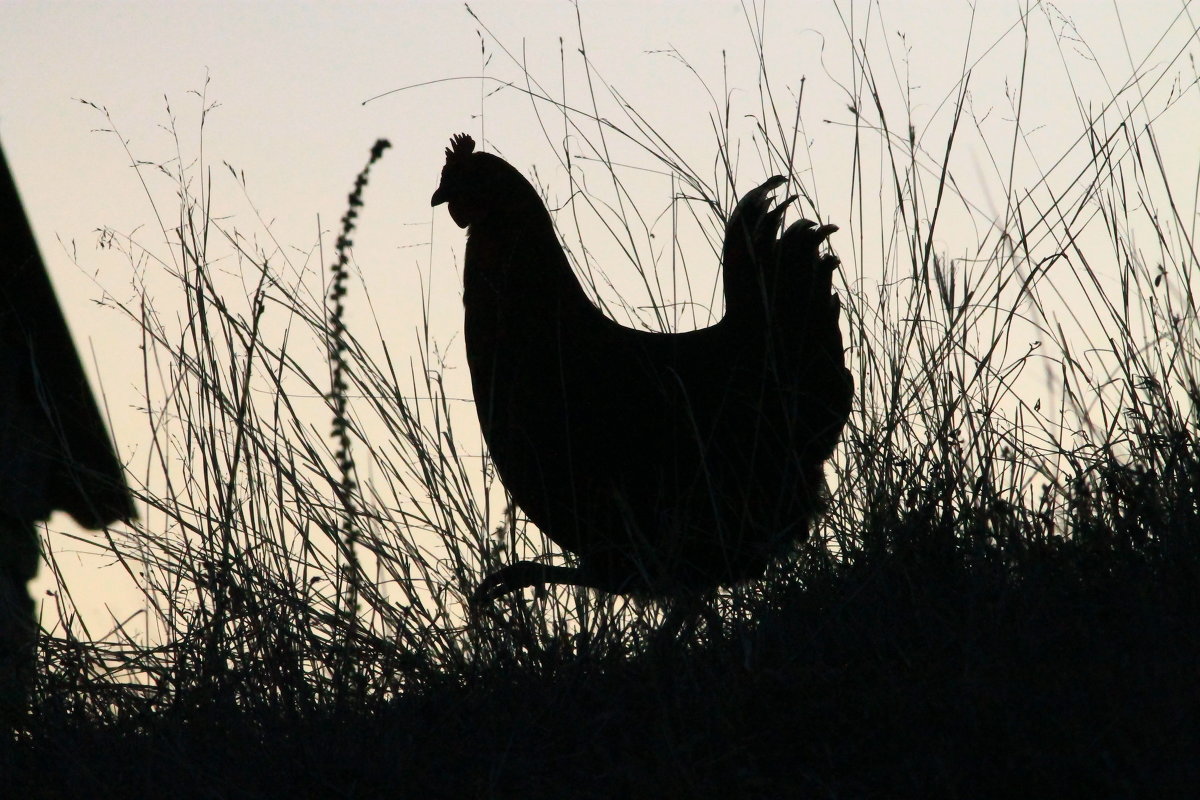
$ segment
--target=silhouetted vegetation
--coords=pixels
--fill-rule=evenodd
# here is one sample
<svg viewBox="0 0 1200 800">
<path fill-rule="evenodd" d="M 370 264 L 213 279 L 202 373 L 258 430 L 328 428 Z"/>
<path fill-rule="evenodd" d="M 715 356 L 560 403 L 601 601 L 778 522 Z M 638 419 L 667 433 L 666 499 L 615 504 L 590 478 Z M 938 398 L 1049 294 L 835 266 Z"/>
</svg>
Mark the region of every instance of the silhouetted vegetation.
<svg viewBox="0 0 1200 800">
<path fill-rule="evenodd" d="M 1194 288 L 1196 187 L 1175 184 L 1197 166 L 1164 164 L 1155 124 L 1198 93 L 1181 54 L 1154 67 L 1156 77 L 1125 87 L 1122 102 L 1083 112 L 1079 136 L 1033 185 L 1004 182 L 1006 206 L 985 216 L 965 195 L 952 158 L 967 135 L 1006 173 L 1021 133 L 1021 115 L 983 121 L 968 114 L 969 72 L 951 102 L 919 137 L 906 102 L 879 88 L 877 52 L 856 32 L 846 137 L 853 137 L 853 210 L 837 285 L 856 398 L 842 441 L 829 463 L 830 505 L 808 542 L 762 578 L 717 595 L 721 625 L 664 633 L 662 606 L 564 587 L 512 597 L 473 617 L 466 601 L 486 572 L 555 550 L 504 500 L 466 412 L 444 388 L 442 354 L 425 335 L 410 365 L 325 305 L 326 281 L 309 262 L 262 251 L 206 212 L 210 184 L 185 171 L 186 157 L 161 167 L 179 187 L 179 218 L 163 227 L 174 260 L 151 265 L 175 277 L 186 315 L 160 318 L 152 302 L 109 301 L 144 332 L 151 466 L 129 476 L 147 513 L 103 544 L 145 592 L 148 633 L 93 636 L 76 615 L 67 585 L 56 594 L 60 624 L 45 640 L 29 724 L 0 755 L 0 774 L 42 796 L 310 797 L 539 797 L 1180 796 L 1200 785 L 1200 591 L 1200 337 Z M 808 190 L 806 108 L 782 103 L 764 72 L 744 139 L 728 104 L 713 108 L 722 166 L 712 180 L 680 161 L 635 111 L 584 114 L 530 90 L 596 158 L 586 163 L 621 193 L 623 167 L 605 155 L 609 141 L 631 141 L 679 185 L 671 206 L 719 243 L 736 188 L 780 172 Z M 682 326 L 674 296 L 654 280 L 659 262 L 646 231 L 679 238 L 591 188 L 557 213 L 575 270 L 614 319 L 660 331 Z M 650 302 L 607 298 L 574 226 L 593 215 L 616 240 Z M 952 216 L 979 224 L 978 249 L 962 257 L 939 251 L 940 224 Z M 216 266 L 219 246 L 241 273 L 230 292 Z M 764 169 L 732 168 L 738 146 L 758 156 Z M 111 238 L 140 264 L 149 256 L 134 242 Z M 576 192 L 580 162 L 560 153 Z M 806 192 L 800 213 L 826 220 Z M 331 389 L 327 354 L 341 360 Z M 336 410 L 338 442 L 325 435 Z"/>
</svg>

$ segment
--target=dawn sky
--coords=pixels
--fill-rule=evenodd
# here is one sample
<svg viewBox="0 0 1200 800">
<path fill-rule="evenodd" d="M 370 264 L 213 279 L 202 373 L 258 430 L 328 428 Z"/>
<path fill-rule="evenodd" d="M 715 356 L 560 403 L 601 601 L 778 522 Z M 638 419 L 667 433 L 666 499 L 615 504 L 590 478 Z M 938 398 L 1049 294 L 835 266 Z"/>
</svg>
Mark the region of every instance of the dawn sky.
<svg viewBox="0 0 1200 800">
<path fill-rule="evenodd" d="M 95 301 L 107 293 L 121 303 L 136 298 L 134 276 L 147 285 L 161 314 L 176 314 L 165 272 L 173 257 L 158 226 L 178 223 L 171 181 L 152 168 L 131 169 L 131 159 L 168 164 L 178 149 L 193 181 L 211 178 L 212 214 L 299 270 L 321 271 L 317 232 L 324 231 L 325 264 L 347 193 L 375 138 L 388 138 L 394 146 L 373 173 L 356 240 L 355 258 L 384 338 L 397 354 L 407 352 L 420 321 L 422 291 L 427 292 L 435 337 L 447 346 L 447 362 L 463 379 L 459 274 L 463 237 L 443 211 L 428 206 L 450 134 L 466 131 L 539 180 L 559 205 L 569 198 L 568 177 L 551 150 L 565 139 L 598 135 L 584 113 L 569 115 L 524 91 L 562 96 L 576 109 L 592 109 L 621 129 L 634 127 L 605 85 L 614 88 L 699 175 L 713 176 L 717 151 L 712 122 L 728 85 L 735 124 L 757 110 L 759 77 L 752 30 L 760 17 L 769 75 L 784 109 L 805 78 L 801 116 L 813 166 L 802 178 L 817 189 L 821 216 L 844 227 L 835 241 L 848 283 L 874 277 L 873 253 L 849 236 L 852 42 L 863 41 L 889 99 L 908 95 L 916 137 L 927 149 L 944 148 L 949 115 L 967 69 L 973 129 L 999 132 L 1011 120 L 1024 49 L 1020 12 L 1028 6 L 1029 49 L 1017 185 L 1029 185 L 1053 167 L 1082 132 L 1081 113 L 1097 112 L 1115 96 L 1131 107 L 1151 91 L 1163 156 L 1195 192 L 1200 114 L 1193 97 L 1172 107 L 1169 85 L 1198 79 L 1200 4 L 1183 0 L 1015 2 L 815 0 L 803 3 L 675 2 L 481 2 L 325 3 L 311 2 L 99 3 L 0 1 L 0 137 L 79 348 L 112 417 L 119 451 L 135 473 L 146 458 L 138 329 Z M 1003 210 L 1006 166 L 993 163 L 985 144 L 1007 153 L 1007 144 L 963 135 L 958 181 L 978 214 L 974 225 L 949 225 L 937 243 L 952 255 L 973 254 L 987 233 L 987 214 Z M 627 165 L 635 201 L 652 221 L 668 208 L 672 182 L 661 164 L 613 134 L 614 161 Z M 92 561 L 80 570 L 105 576 L 80 606 L 97 615 L 124 579 L 114 566 L 96 573 Z M 745 126 L 737 175 L 739 189 L 766 178 Z M 358 287 L 351 288 L 351 324 L 374 326 Z M 130 263 L 129 247 L 107 248 L 103 228 L 153 255 Z M 614 264 L 609 277 L 622 292 L 637 288 Z M 591 87 L 580 56 L 580 29 L 591 69 Z M 699 263 L 706 254 L 699 238 L 688 246 Z"/>
</svg>

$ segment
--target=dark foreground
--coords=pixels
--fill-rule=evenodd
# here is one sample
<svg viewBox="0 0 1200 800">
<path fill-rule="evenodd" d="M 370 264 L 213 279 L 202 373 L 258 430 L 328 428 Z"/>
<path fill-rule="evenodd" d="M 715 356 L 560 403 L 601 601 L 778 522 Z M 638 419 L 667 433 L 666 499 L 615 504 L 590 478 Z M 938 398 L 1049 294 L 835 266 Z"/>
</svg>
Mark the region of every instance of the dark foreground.
<svg viewBox="0 0 1200 800">
<path fill-rule="evenodd" d="M 1200 601 L 1195 563 L 1113 554 L 1093 563 L 1075 551 L 1046 555 L 1014 577 L 917 556 L 811 576 L 806 591 L 796 587 L 795 576 L 780 576 L 758 601 L 754 623 L 730 623 L 715 642 L 652 641 L 636 655 L 618 660 L 546 651 L 538 668 L 497 665 L 469 677 L 453 676 L 388 704 L 366 702 L 339 712 L 242 712 L 218 701 L 186 711 L 100 726 L 61 709 L 38 708 L 33 729 L 2 756 L 7 797 L 713 797 L 846 797 L 1189 796 L 1200 783 Z"/>
</svg>

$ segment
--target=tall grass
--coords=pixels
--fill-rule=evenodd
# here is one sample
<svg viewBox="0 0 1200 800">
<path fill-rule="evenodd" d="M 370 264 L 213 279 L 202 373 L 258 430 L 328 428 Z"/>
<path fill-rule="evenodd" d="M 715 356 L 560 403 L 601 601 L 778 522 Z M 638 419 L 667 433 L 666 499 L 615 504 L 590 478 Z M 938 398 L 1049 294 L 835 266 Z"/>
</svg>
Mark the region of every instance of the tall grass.
<svg viewBox="0 0 1200 800">
<path fill-rule="evenodd" d="M 717 773 L 728 758 L 768 783 L 777 777 L 772 755 L 797 735 L 814 787 L 820 773 L 846 780 L 878 753 L 869 703 L 893 711 L 926 735 L 944 722 L 983 715 L 1050 697 L 1083 657 L 1104 660 L 1097 672 L 1074 676 L 1098 692 L 1140 647 L 1160 657 L 1158 631 L 1191 653 L 1186 621 L 1200 579 L 1196 165 L 1165 163 L 1158 128 L 1198 95 L 1185 69 L 1197 35 L 1181 14 L 1166 32 L 1185 46 L 1116 90 L 1097 110 L 1080 105 L 1078 135 L 1032 181 L 1018 182 L 1025 138 L 1021 96 L 1031 90 L 1023 65 L 1011 89 L 1014 114 L 1003 124 L 980 118 L 971 104 L 973 62 L 928 125 L 917 122 L 901 65 L 876 45 L 877 28 L 846 29 L 848 109 L 835 132 L 853 143 L 847 163 L 831 166 L 805 125 L 803 82 L 793 95 L 769 72 L 762 24 L 747 10 L 760 69 L 752 100 L 738 108 L 726 88 L 709 115 L 717 153 L 710 171 L 688 165 L 651 122 L 605 83 L 590 61 L 586 110 L 540 85 L 514 58 L 518 80 L 500 81 L 532 101 L 566 176 L 571 199 L 555 213 L 573 264 L 606 311 L 627 324 L 676 330 L 710 323 L 721 314 L 716 275 L 693 265 L 720 252 L 721 224 L 742 189 L 767 175 L 786 173 L 805 214 L 842 224 L 839 290 L 857 396 L 842 444 L 828 466 L 832 498 L 809 543 L 762 581 L 725 592 L 717 601 L 726 629 L 668 642 L 658 633 L 661 609 L 577 590 L 512 600 L 472 613 L 465 599 L 488 569 L 553 550 L 505 500 L 469 410 L 448 390 L 428 319 L 411 358 L 395 355 L 402 344 L 342 323 L 326 302 L 330 262 L 321 241 L 305 261 L 285 258 L 235 224 L 212 217 L 213 181 L 203 162 L 179 157 L 158 167 L 178 188 L 172 213 L 153 195 L 171 257 L 147 264 L 175 279 L 173 318 L 159 312 L 160 298 L 106 299 L 143 339 L 146 471 L 130 470 L 144 514 L 100 543 L 146 598 L 147 626 L 98 640 L 79 623 L 68 586 L 56 594 L 60 627 L 45 640 L 30 732 L 42 747 L 53 732 L 79 728 L 154 731 L 169 724 L 230 725 L 279 744 L 282 729 L 336 739 L 336 716 L 404 708 L 409 739 L 386 739 L 397 751 L 429 753 L 411 742 L 436 728 L 428 721 L 470 716 L 453 726 L 464 742 L 504 736 L 504 715 L 561 714 L 589 743 L 625 741 L 628 710 L 641 702 L 659 711 L 657 766 L 633 765 L 642 787 L 671 786 L 671 776 Z M 638 153 L 643 168 L 669 175 L 672 196 L 653 213 L 633 201 L 638 174 L 613 153 Z M 963 178 L 966 148 L 992 163 L 1003 205 L 988 213 Z M 336 304 L 368 302 L 343 266 L 334 278 Z M 1066 24 L 1038 5 L 1020 19 L 1027 50 L 1037 26 Z M 1030 708 L 995 744 L 1018 747 L 1039 712 Z M 1081 712 L 1061 722 L 1058 737 L 1087 736 L 1093 718 Z M 477 793 L 502 792 L 506 783 L 465 766 Z M 819 194 L 812 175 L 849 176 L 842 193 Z M 151 250 L 112 234 L 133 263 L 152 258 Z M 970 245 L 941 243 L 944 229 L 978 233 Z M 616 714 L 625 732 L 613 740 L 601 731 L 603 714 Z M 1168 697 L 1178 674 L 1142 675 Z M 446 751 L 467 760 L 466 744 L 430 734 Z M 513 769 L 549 776 L 554 771 L 514 756 Z M 688 738 L 708 724 L 729 742 Z M 383 746 L 351 735 L 355 754 Z M 408 790 L 436 783 L 436 766 Z"/>
</svg>

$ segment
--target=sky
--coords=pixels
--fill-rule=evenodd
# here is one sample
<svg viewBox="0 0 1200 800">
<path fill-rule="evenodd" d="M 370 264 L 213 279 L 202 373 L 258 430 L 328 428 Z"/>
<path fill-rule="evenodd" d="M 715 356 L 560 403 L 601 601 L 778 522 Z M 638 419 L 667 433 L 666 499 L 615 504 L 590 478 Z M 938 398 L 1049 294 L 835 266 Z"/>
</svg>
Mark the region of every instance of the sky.
<svg viewBox="0 0 1200 800">
<path fill-rule="evenodd" d="M 600 115 L 628 129 L 621 105 L 598 86 L 612 86 L 697 170 L 711 175 L 716 149 L 710 117 L 727 84 L 736 113 L 753 111 L 759 69 L 752 31 L 760 18 L 770 75 L 783 95 L 804 90 L 803 108 L 823 217 L 842 222 L 850 215 L 845 164 L 852 143 L 849 80 L 853 41 L 897 66 L 879 76 L 889 93 L 910 95 L 913 123 L 928 143 L 938 142 L 965 70 L 971 69 L 972 110 L 986 127 L 1012 117 L 1011 100 L 1022 60 L 1020 11 L 1030 7 L 1029 89 L 1022 114 L 1028 134 L 1024 163 L 1034 174 L 1049 167 L 1079 132 L 1080 104 L 1104 105 L 1135 74 L 1151 75 L 1184 48 L 1177 70 L 1195 77 L 1200 50 L 1186 36 L 1200 25 L 1200 3 L 1183 0 L 1065 0 L 1052 5 L 1002 0 L 817 0 L 750 4 L 729 0 L 609 2 L 385 2 L 59 2 L 0 0 L 0 137 L 75 338 L 111 416 L 119 451 L 134 466 L 146 453 L 136 329 L 96 301 L 106 293 L 126 301 L 134 295 L 130 260 L 102 247 L 104 228 L 130 237 L 169 262 L 154 215 L 173 213 L 170 183 L 152 170 L 133 170 L 130 159 L 167 163 L 179 151 L 195 175 L 212 175 L 213 214 L 271 234 L 290 258 L 311 264 L 319 232 L 333 231 L 353 180 L 377 137 L 395 145 L 374 171 L 356 238 L 355 264 L 381 318 L 382 337 L 404 350 L 419 323 L 421 293 L 426 291 L 437 337 L 451 342 L 461 322 L 458 274 L 463 234 L 429 204 L 449 136 L 464 130 L 526 171 L 533 168 L 553 199 L 569 196 L 568 177 L 551 152 L 567 127 L 561 111 L 524 93 L 523 61 L 540 88 L 586 110 L 596 96 Z M 1163 147 L 1193 186 L 1200 112 L 1193 99 L 1164 117 Z M 981 137 L 965 143 L 964 179 L 981 209 L 1004 207 L 1004 194 Z M 672 184 L 657 162 L 613 137 L 618 159 L 646 172 L 633 199 L 651 209 L 665 209 Z M 80 560 L 86 607 L 97 611 L 112 600 L 112 572 Z M 872 254 L 846 237 L 840 253 L 850 279 L 872 276 Z M 981 231 L 949 227 L 937 244 L 952 253 L 970 252 Z M 768 177 L 747 145 L 737 173 L 742 188 Z M 141 277 L 156 287 L 153 261 Z"/>
</svg>

